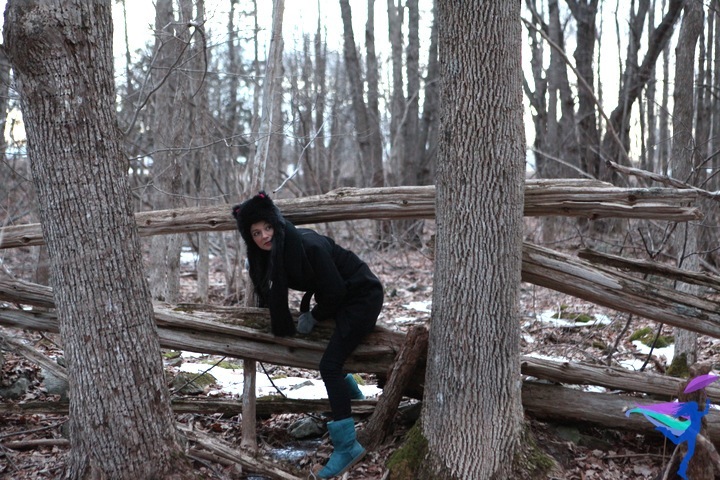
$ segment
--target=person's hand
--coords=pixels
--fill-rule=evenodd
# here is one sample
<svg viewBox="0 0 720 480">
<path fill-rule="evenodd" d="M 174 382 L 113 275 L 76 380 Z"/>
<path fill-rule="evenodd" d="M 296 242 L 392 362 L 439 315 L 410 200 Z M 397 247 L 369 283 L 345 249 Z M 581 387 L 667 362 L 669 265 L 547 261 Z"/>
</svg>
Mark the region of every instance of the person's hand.
<svg viewBox="0 0 720 480">
<path fill-rule="evenodd" d="M 310 312 L 306 312 L 301 314 L 298 320 L 297 331 L 301 334 L 309 334 L 313 329 L 317 322 L 313 316 Z"/>
</svg>

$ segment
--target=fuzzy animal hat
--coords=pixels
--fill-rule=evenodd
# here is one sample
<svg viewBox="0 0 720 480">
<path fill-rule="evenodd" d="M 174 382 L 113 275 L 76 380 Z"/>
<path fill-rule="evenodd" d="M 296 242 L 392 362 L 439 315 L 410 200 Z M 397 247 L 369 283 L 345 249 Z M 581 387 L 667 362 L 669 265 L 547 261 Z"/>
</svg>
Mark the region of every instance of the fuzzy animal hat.
<svg viewBox="0 0 720 480">
<path fill-rule="evenodd" d="M 291 238 L 296 239 L 297 235 L 295 228 L 291 223 L 286 221 L 266 192 L 260 191 L 257 195 L 234 207 L 232 213 L 237 222 L 238 229 L 247 247 L 250 277 L 262 301 L 269 307 L 271 316 L 271 326 L 273 334 L 277 336 L 294 335 L 295 327 L 288 305 L 288 282 L 285 270 L 286 242 L 286 233 L 289 233 Z M 252 225 L 261 221 L 267 221 L 274 229 L 271 252 L 260 249 L 254 242 L 250 231 Z"/>
</svg>

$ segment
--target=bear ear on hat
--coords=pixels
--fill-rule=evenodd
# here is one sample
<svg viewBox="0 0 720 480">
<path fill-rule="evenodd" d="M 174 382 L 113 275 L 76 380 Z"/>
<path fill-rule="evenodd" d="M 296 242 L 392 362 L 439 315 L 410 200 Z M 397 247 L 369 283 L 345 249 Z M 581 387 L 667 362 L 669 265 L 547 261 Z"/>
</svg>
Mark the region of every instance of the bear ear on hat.
<svg viewBox="0 0 720 480">
<path fill-rule="evenodd" d="M 239 215 L 242 207 L 242 205 L 238 204 L 239 205 L 235 205 L 232 210 L 232 214 L 234 218 L 239 219 Z"/>
<path fill-rule="evenodd" d="M 281 227 L 284 223 L 281 214 L 267 193 L 263 189 L 256 195 L 233 207 L 232 213 L 236 220 L 238 225 L 238 229 L 244 237 L 249 237 L 249 232 L 251 225 L 259 221 L 267 221 L 276 228 Z"/>
</svg>

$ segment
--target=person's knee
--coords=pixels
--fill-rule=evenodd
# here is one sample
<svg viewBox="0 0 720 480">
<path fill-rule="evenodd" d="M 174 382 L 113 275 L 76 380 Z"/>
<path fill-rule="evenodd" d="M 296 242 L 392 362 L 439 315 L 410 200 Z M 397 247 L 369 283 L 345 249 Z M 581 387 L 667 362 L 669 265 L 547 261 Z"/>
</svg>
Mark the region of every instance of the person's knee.
<svg viewBox="0 0 720 480">
<path fill-rule="evenodd" d="M 324 359 L 320 361 L 319 369 L 321 378 L 325 381 L 337 379 L 343 377 L 342 372 L 342 365 L 339 365 L 335 362 Z"/>
</svg>

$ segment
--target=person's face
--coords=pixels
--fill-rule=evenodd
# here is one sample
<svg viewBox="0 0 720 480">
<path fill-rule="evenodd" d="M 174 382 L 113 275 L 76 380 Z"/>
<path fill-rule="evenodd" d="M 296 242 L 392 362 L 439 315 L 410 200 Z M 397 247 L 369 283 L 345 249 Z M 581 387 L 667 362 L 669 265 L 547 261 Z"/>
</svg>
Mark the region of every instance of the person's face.
<svg viewBox="0 0 720 480">
<path fill-rule="evenodd" d="M 250 233 L 255 244 L 261 249 L 266 251 L 270 251 L 272 247 L 272 239 L 274 234 L 274 230 L 272 225 L 266 221 L 261 221 L 251 225 Z"/>
</svg>

